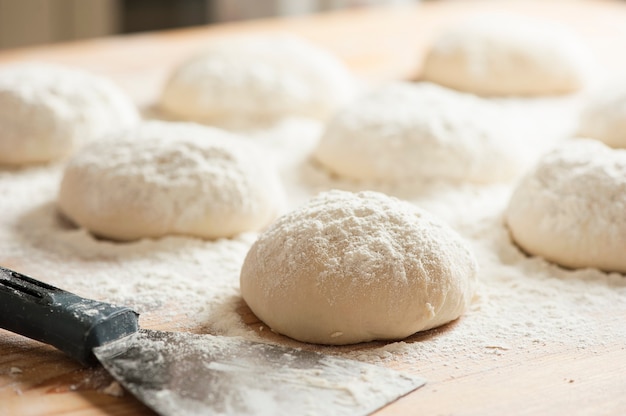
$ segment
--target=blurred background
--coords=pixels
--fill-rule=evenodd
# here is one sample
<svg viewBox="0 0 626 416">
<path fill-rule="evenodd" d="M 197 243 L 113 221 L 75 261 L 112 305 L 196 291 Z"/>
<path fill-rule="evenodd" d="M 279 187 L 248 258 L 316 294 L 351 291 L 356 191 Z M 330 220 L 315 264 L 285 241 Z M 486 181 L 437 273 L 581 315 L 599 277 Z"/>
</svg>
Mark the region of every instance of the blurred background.
<svg viewBox="0 0 626 416">
<path fill-rule="evenodd" d="M 328 10 L 414 2 L 419 0 L 0 0 L 0 49 L 50 43 L 117 34 L 166 29 L 264 17 L 300 15 Z"/>
</svg>

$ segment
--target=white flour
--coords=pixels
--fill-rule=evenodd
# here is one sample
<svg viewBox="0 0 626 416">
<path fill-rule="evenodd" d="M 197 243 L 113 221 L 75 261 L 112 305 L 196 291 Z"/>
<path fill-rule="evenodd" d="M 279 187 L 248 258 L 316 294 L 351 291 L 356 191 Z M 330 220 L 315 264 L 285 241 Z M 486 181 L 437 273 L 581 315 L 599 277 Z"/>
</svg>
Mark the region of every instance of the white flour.
<svg viewBox="0 0 626 416">
<path fill-rule="evenodd" d="M 369 362 L 382 362 L 424 375 L 433 383 L 484 369 L 487 360 L 511 363 L 537 355 L 566 350 L 600 353 L 605 344 L 626 344 L 626 328 L 622 318 L 626 312 L 626 277 L 592 270 L 565 271 L 538 258 L 528 258 L 512 245 L 502 221 L 502 213 L 511 191 L 511 185 L 484 186 L 429 182 L 390 187 L 377 184 L 358 184 L 333 178 L 307 159 L 319 132 L 319 126 L 311 122 L 291 120 L 273 129 L 255 133 L 258 141 L 274 151 L 290 196 L 290 208 L 296 207 L 321 189 L 338 188 L 353 190 L 370 188 L 408 199 L 448 221 L 470 243 L 480 265 L 478 297 L 467 314 L 450 325 L 394 343 L 374 343 L 340 347 L 318 347 L 321 351 L 339 354 Z M 260 323 L 248 328 L 243 322 L 251 320 L 240 298 L 238 286 L 240 265 L 256 235 L 246 234 L 230 240 L 207 241 L 191 238 L 173 237 L 122 244 L 99 240 L 63 222 L 57 214 L 55 203 L 62 167 L 56 164 L 17 170 L 0 170 L 0 263 L 85 296 L 131 306 L 142 314 L 142 325 L 146 327 L 240 336 L 253 340 L 264 338 L 299 347 L 304 345 L 271 333 Z M 545 123 L 544 103 L 537 102 L 536 110 L 524 113 L 537 116 L 523 118 L 524 128 L 562 130 L 569 126 L 571 119 L 563 118 L 553 126 Z M 552 114 L 572 115 L 558 106 Z M 509 103 L 513 112 L 518 110 L 513 103 Z"/>
</svg>

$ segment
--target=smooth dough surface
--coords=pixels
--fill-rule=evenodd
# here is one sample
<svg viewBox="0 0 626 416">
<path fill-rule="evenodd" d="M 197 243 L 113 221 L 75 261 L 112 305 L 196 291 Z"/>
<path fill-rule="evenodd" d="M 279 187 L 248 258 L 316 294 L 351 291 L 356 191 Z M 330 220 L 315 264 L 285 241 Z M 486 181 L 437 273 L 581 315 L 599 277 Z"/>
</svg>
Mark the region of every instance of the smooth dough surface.
<svg viewBox="0 0 626 416">
<path fill-rule="evenodd" d="M 71 159 L 65 170 L 61 185 L 58 202 L 62 212 L 73 221 L 97 235 L 116 240 L 129 240 L 170 235 L 185 235 L 209 238 L 230 237 L 242 232 L 261 229 L 277 216 L 283 208 L 284 193 L 276 173 L 260 151 L 251 143 L 239 137 L 221 130 L 188 123 L 155 122 L 144 123 L 109 140 L 96 142 L 85 147 Z"/>
<path fill-rule="evenodd" d="M 419 178 L 436 178 L 480 182 L 492 182 L 510 179 L 521 171 L 525 162 L 520 156 L 519 141 L 512 139 L 514 133 L 507 129 L 494 106 L 486 100 L 428 83 L 394 83 L 379 89 L 347 106 L 331 119 L 314 153 L 314 158 L 331 171 L 341 176 L 354 179 L 396 182 Z"/>
<path fill-rule="evenodd" d="M 590 77 L 592 60 L 589 52 L 578 38 L 566 28 L 556 23 L 547 22 L 512 15 L 495 13 L 475 16 L 444 31 L 435 39 L 425 59 L 422 72 L 422 79 L 456 89 L 488 96 L 563 94 L 577 91 L 586 85 Z"/>
<path fill-rule="evenodd" d="M 50 161 L 68 154 L 76 147 L 92 140 L 100 138 L 138 122 L 139 116 L 137 109 L 128 97 L 115 85 L 107 79 L 79 70 L 54 65 L 30 63 L 5 67 L 0 70 L 0 163 L 15 165 Z"/>
<path fill-rule="evenodd" d="M 582 137 L 587 137 L 602 141 L 609 146 L 615 148 L 626 148 L 626 83 L 611 85 L 600 90 L 591 96 L 581 115 L 578 134 Z"/>
<path fill-rule="evenodd" d="M 416 332 L 439 326 L 457 318 L 466 310 L 473 296 L 477 270 L 475 259 L 459 236 L 444 223 L 410 203 L 372 191 L 354 193 L 339 191 L 329 191 L 318 196 L 302 207 L 281 217 L 261 235 L 251 248 L 243 264 L 240 279 L 242 296 L 254 313 L 274 331 L 304 342 L 338 345 L 385 339 L 402 339 Z"/>
<path fill-rule="evenodd" d="M 209 47 L 203 52 L 183 63 L 174 71 L 164 88 L 160 100 L 160 107 L 172 115 L 185 119 L 202 122 L 208 122 L 230 118 L 273 119 L 291 115 L 324 118 L 336 108 L 352 98 L 355 88 L 353 79 L 344 65 L 330 53 L 302 39 L 291 36 L 268 36 L 235 38 L 224 40 Z"/>
<path fill-rule="evenodd" d="M 569 268 L 596 268 L 607 271 L 626 273 L 626 214 L 626 150 L 612 149 L 597 141 L 586 139 L 576 139 L 550 152 L 541 159 L 535 169 L 528 174 L 515 189 L 507 209 L 505 217 L 513 239 L 523 250 Z"/>
</svg>

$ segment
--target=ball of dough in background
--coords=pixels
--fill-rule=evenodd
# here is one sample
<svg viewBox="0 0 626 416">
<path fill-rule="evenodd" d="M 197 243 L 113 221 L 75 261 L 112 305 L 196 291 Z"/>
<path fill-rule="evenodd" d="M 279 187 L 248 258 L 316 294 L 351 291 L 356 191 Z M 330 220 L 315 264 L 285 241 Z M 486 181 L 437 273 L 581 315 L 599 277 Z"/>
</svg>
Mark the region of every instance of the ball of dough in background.
<svg viewBox="0 0 626 416">
<path fill-rule="evenodd" d="M 582 137 L 597 139 L 614 148 L 626 148 L 626 83 L 611 85 L 598 91 L 590 97 L 581 115 L 578 134 Z"/>
<path fill-rule="evenodd" d="M 626 150 L 614 150 L 597 141 L 586 139 L 578 139 L 567 143 L 545 155 L 531 172 L 522 180 L 514 191 L 505 214 L 505 219 L 513 239 L 524 251 L 569 268 L 583 268 L 590 267 L 608 271 L 626 272 Z"/>
<path fill-rule="evenodd" d="M 331 171 L 344 177 L 362 180 L 378 180 L 386 182 L 395 182 L 419 178 L 436 178 L 482 182 L 491 182 L 509 179 L 522 170 L 524 162 L 520 160 L 519 143 L 511 138 L 513 131 L 503 128 L 501 116 L 488 101 L 428 83 L 395 83 L 379 89 L 349 105 L 335 115 L 328 124 L 314 153 L 314 158 Z"/>
<path fill-rule="evenodd" d="M 289 36 L 260 36 L 253 38 L 233 38 L 219 42 L 209 47 L 202 53 L 181 64 L 173 73 L 164 88 L 160 100 L 160 107 L 169 113 L 180 118 L 203 122 L 234 118 L 269 120 L 291 115 L 324 118 L 338 107 L 351 99 L 355 91 L 354 81 L 345 66 L 330 53 L 300 38 Z"/>
<path fill-rule="evenodd" d="M 466 310 L 473 296 L 477 270 L 475 259 L 459 236 L 444 223 L 411 204 L 383 194 L 369 191 L 357 193 L 331 191 L 319 195 L 304 206 L 281 217 L 259 237 L 248 253 L 242 268 L 240 280 L 242 296 L 253 312 L 274 331 L 304 342 L 327 344 L 346 344 L 385 339 L 402 339 L 416 332 L 439 326 L 457 318 Z"/>
<path fill-rule="evenodd" d="M 170 235 L 182 235 L 210 238 L 230 237 L 242 232 L 260 230 L 282 211 L 285 196 L 277 174 L 261 152 L 253 144 L 225 131 L 188 123 L 170 123 L 153 121 L 144 123 L 109 140 L 96 142 L 85 147 L 71 159 L 65 170 L 60 189 L 58 203 L 62 212 L 73 221 L 97 235 L 116 240 L 129 240 Z"/>
<path fill-rule="evenodd" d="M 133 103 L 117 86 L 107 79 L 79 70 L 54 65 L 30 63 L 5 67 L 0 70 L 0 163 L 16 165 L 50 161 L 68 154 L 77 146 L 113 133 L 117 130 L 133 125 L 139 121 L 139 114 Z"/>
<path fill-rule="evenodd" d="M 423 63 L 422 78 L 448 87 L 482 95 L 498 96 L 517 95 L 525 96 L 570 93 L 581 89 L 589 80 L 592 59 L 589 52 L 578 38 L 566 28 L 558 24 L 511 15 L 496 13 L 476 16 L 444 31 L 435 39 Z"/>
</svg>

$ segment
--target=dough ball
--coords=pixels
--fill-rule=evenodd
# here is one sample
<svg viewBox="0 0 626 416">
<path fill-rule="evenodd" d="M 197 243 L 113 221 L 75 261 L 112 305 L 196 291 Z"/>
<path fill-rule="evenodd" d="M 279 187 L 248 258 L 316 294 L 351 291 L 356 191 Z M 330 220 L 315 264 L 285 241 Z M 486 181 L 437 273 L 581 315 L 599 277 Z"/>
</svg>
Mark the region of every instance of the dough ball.
<svg viewBox="0 0 626 416">
<path fill-rule="evenodd" d="M 253 144 L 222 130 L 186 123 L 155 122 L 145 123 L 110 140 L 95 142 L 87 146 L 73 157 L 66 168 L 61 185 L 58 203 L 62 212 L 74 222 L 98 235 L 117 240 L 129 240 L 170 235 L 185 235 L 211 239 L 232 236 L 242 232 L 261 229 L 277 216 L 282 208 L 284 195 L 277 175 Z"/>
<path fill-rule="evenodd" d="M 266 36 L 251 38 L 235 38 L 214 44 L 205 51 L 185 62 L 175 70 L 162 92 L 160 104 L 165 111 L 180 118 L 205 122 L 234 118 L 269 120 L 291 115 L 314 117 L 324 117 L 353 96 L 355 87 L 353 80 L 345 66 L 331 54 L 301 39 L 288 36 Z"/>
<path fill-rule="evenodd" d="M 583 111 L 580 121 L 579 132 L 580 137 L 587 137 L 599 140 L 612 147 L 617 148 L 626 148 L 626 83 L 619 85 L 612 85 L 608 88 L 602 89 L 592 96 Z"/>
<path fill-rule="evenodd" d="M 0 70 L 0 163 L 14 165 L 45 162 L 67 155 L 77 146 L 89 141 L 103 137 L 119 129 L 135 124 L 139 121 L 139 114 L 133 103 L 118 87 L 108 80 L 79 70 L 52 65 L 31 63 L 6 67 Z"/>
<path fill-rule="evenodd" d="M 375 340 L 402 339 L 416 332 L 436 327 L 456 319 L 464 312 L 472 300 L 478 267 L 473 256 L 459 236 L 444 223 L 411 204 L 383 194 L 369 191 L 357 193 L 331 191 L 319 195 L 304 206 L 279 218 L 252 246 L 244 262 L 240 279 L 242 295 L 253 312 L 274 331 L 304 342 L 327 344 L 347 344 Z"/>
<path fill-rule="evenodd" d="M 576 36 L 560 25 L 517 16 L 493 14 L 475 17 L 448 29 L 437 37 L 425 59 L 422 78 L 452 88 L 477 94 L 498 96 L 515 95 L 525 96 L 568 93 L 581 89 L 588 80 L 591 58 L 590 53 Z"/>
<path fill-rule="evenodd" d="M 521 181 L 512 195 L 505 217 L 513 239 L 527 253 L 543 257 L 550 261 L 569 268 L 582 268 L 589 267 L 626 273 L 626 256 L 624 250 L 626 246 L 626 150 L 614 150 L 597 141 L 580 139 L 567 143 L 544 156 L 533 171 Z"/>
<path fill-rule="evenodd" d="M 430 83 L 395 83 L 380 89 L 347 106 L 330 121 L 313 156 L 329 170 L 344 177 L 362 180 L 377 180 L 387 182 L 397 182 L 422 177 L 487 182 L 509 179 L 522 169 L 516 141 L 506 139 L 512 134 L 500 125 L 501 118 L 491 103 L 476 97 L 446 89 Z"/>
</svg>

